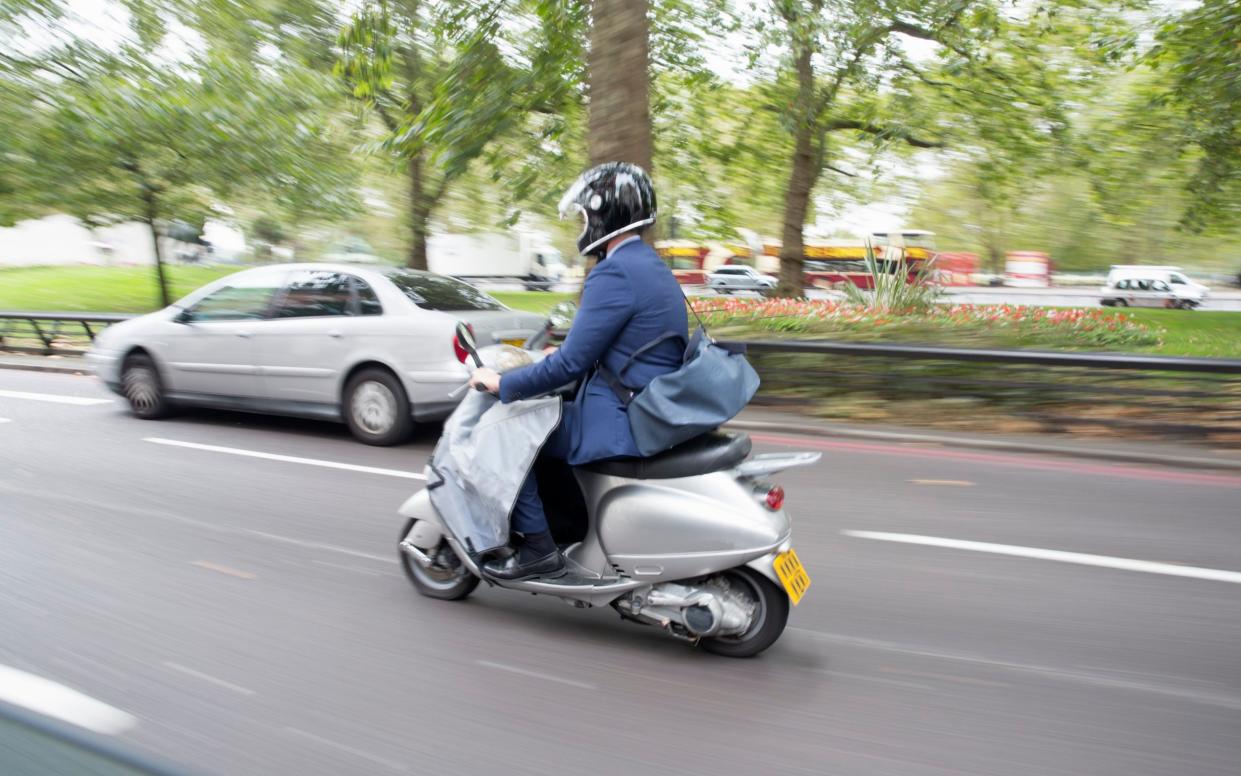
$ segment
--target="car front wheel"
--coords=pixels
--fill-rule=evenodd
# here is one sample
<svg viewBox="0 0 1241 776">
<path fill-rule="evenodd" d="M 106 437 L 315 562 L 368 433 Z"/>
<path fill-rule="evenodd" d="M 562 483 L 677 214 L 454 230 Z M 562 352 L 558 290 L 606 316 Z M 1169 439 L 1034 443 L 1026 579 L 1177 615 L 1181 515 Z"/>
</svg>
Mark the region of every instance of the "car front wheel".
<svg viewBox="0 0 1241 776">
<path fill-rule="evenodd" d="M 171 406 L 165 395 L 159 373 L 153 359 L 143 353 L 137 353 L 130 356 L 125 360 L 121 376 L 121 392 L 136 417 L 143 419 L 158 419 L 168 415 Z"/>
<path fill-rule="evenodd" d="M 391 446 L 405 441 L 412 432 L 413 426 L 408 397 L 399 380 L 389 371 L 376 367 L 362 369 L 347 382 L 343 397 L 342 414 L 352 434 L 363 443 L 379 446 Z"/>
</svg>

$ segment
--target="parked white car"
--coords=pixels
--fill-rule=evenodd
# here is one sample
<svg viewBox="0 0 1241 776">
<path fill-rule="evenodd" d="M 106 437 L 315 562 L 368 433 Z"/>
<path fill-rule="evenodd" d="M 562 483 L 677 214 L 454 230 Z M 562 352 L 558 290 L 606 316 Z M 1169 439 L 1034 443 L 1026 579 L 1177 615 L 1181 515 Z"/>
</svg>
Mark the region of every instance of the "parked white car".
<svg viewBox="0 0 1241 776">
<path fill-rule="evenodd" d="M 729 265 L 718 268 L 708 276 L 708 286 L 713 290 L 719 293 L 728 294 L 734 291 L 755 291 L 764 292 L 774 288 L 778 280 L 773 276 L 764 274 L 751 267 L 743 265 Z"/>
<path fill-rule="evenodd" d="M 160 418 L 177 404 L 343 420 L 360 441 L 387 446 L 406 439 L 415 421 L 441 419 L 456 406 L 451 394 L 467 380 L 469 372 L 454 334 L 457 322 L 470 324 L 478 344 L 522 344 L 543 327 L 543 319 L 536 314 L 514 311 L 470 285 L 441 275 L 398 268 L 333 264 L 287 264 L 245 270 L 209 284 L 167 308 L 107 328 L 97 338 L 88 356 L 102 382 L 126 399 L 138 418 Z"/>
<path fill-rule="evenodd" d="M 1121 276 L 1110 281 L 1101 291 L 1101 304 L 1105 306 L 1130 307 L 1153 307 L 1191 310 L 1201 305 L 1207 296 L 1207 290 L 1205 286 L 1188 282 L 1181 275 L 1181 280 L 1175 281 L 1168 277 L 1162 278 L 1145 275 L 1143 276 Z"/>
</svg>

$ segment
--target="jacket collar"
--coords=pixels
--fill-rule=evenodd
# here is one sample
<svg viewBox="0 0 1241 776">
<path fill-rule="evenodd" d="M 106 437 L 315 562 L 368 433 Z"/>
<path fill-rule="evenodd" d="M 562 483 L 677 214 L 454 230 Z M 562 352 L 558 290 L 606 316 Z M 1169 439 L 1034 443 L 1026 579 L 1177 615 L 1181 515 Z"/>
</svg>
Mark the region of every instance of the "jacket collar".
<svg viewBox="0 0 1241 776">
<path fill-rule="evenodd" d="M 621 242 L 606 253 L 605 259 L 610 257 L 625 246 L 635 241 L 640 241 L 641 237 L 638 235 L 632 235 Z"/>
</svg>

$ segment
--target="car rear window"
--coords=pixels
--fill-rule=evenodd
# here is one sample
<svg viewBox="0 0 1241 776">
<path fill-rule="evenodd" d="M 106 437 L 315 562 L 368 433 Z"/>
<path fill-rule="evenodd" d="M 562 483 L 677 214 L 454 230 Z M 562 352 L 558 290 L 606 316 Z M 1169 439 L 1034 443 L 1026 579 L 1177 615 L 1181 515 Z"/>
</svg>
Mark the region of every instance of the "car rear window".
<svg viewBox="0 0 1241 776">
<path fill-rule="evenodd" d="M 466 283 L 444 276 L 406 271 L 396 271 L 389 274 L 389 278 L 404 294 L 420 308 L 439 311 L 495 310 L 505 309 L 500 302 Z"/>
</svg>

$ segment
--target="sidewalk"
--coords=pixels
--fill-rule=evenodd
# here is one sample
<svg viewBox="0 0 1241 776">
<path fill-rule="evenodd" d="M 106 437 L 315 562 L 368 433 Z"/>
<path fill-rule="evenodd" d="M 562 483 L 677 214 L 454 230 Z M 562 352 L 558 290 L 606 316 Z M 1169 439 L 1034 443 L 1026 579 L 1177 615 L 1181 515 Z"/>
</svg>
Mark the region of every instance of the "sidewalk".
<svg viewBox="0 0 1241 776">
<path fill-rule="evenodd" d="M 1241 472 L 1241 450 L 1229 450 L 1171 442 L 1082 438 L 1066 434 L 980 434 L 872 424 L 849 424 L 826 421 L 803 415 L 760 408 L 752 408 L 744 411 L 727 426 L 750 433 L 786 434 L 869 441 L 879 443 L 968 448 L 999 452 L 1047 454 L 1119 462 L 1142 463 L 1192 468 L 1209 468 Z M 25 355 L 0 352 L 0 370 L 13 369 L 70 374 L 89 374 L 91 369 L 83 357 Z"/>
<path fill-rule="evenodd" d="M 30 354 L 19 354 L 0 351 L 0 369 L 15 369 L 33 371 L 70 374 L 88 374 L 92 371 L 85 358 L 78 356 L 45 356 Z"/>
<path fill-rule="evenodd" d="M 1221 469 L 1241 472 L 1241 451 L 1180 443 L 1144 440 L 1084 438 L 1066 434 L 985 434 L 871 424 L 847 424 L 822 420 L 809 416 L 760 408 L 749 408 L 743 412 L 727 426 L 754 434 L 765 433 L 806 435 L 881 443 L 968 448 L 1005 452 L 1046 454 L 1121 462 L 1155 464 L 1180 467 Z"/>
</svg>

